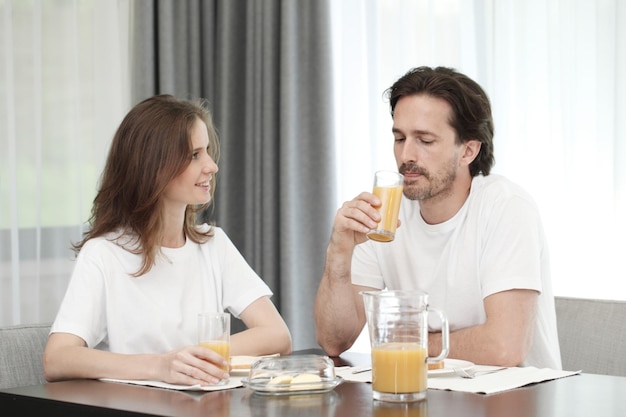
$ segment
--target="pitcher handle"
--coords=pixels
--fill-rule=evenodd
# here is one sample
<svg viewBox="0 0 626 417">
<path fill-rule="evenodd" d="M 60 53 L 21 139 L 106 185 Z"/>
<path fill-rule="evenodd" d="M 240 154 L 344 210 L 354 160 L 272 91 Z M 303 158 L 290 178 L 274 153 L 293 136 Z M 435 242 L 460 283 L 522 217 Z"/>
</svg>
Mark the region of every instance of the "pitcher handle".
<svg viewBox="0 0 626 417">
<path fill-rule="evenodd" d="M 428 308 L 429 313 L 431 312 L 436 313 L 439 317 L 441 322 L 442 348 L 440 354 L 436 357 L 430 358 L 432 357 L 427 357 L 427 363 L 435 363 L 439 362 L 443 360 L 447 357 L 449 350 L 449 327 L 447 318 L 443 312 L 435 308 Z"/>
</svg>

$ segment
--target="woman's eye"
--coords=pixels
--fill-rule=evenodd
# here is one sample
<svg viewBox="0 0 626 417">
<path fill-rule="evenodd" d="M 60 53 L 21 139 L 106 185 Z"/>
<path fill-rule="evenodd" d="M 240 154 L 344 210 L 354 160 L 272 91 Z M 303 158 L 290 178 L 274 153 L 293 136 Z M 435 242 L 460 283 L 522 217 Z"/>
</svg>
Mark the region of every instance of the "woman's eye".
<svg viewBox="0 0 626 417">
<path fill-rule="evenodd" d="M 403 137 L 397 137 L 393 139 L 396 141 L 394 142 L 401 142 L 405 140 L 405 138 Z"/>
<path fill-rule="evenodd" d="M 192 159 L 197 159 L 199 154 L 199 152 L 195 151 L 197 152 L 193 152 L 192 155 Z"/>
</svg>

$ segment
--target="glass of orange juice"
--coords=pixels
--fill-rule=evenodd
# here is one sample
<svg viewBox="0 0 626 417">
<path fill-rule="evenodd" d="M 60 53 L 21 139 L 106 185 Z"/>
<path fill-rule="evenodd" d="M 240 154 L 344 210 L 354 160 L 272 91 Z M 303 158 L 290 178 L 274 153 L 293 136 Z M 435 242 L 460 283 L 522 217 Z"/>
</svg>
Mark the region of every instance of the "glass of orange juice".
<svg viewBox="0 0 626 417">
<path fill-rule="evenodd" d="M 409 402 L 425 400 L 427 392 L 427 379 L 428 363 L 435 363 L 445 359 L 449 346 L 449 333 L 447 317 L 442 311 L 429 307 L 427 301 L 428 294 L 417 291 L 384 290 L 380 291 L 362 291 L 371 345 L 373 398 L 376 400 L 394 402 Z M 441 321 L 442 343 L 442 351 L 438 357 L 428 357 L 428 312 L 436 313 Z"/>
<path fill-rule="evenodd" d="M 230 314 L 226 313 L 200 313 L 198 316 L 198 345 L 213 350 L 229 361 L 230 355 Z M 219 384 L 225 384 L 229 379 L 220 380 Z M 227 364 L 222 370 L 229 372 L 229 367 Z"/>
<path fill-rule="evenodd" d="M 371 230 L 367 235 L 369 239 L 380 242 L 389 242 L 394 240 L 398 219 L 403 190 L 403 175 L 394 171 L 376 171 L 374 180 L 373 194 L 380 198 L 382 204 L 378 208 L 381 218 L 375 229 Z"/>
</svg>

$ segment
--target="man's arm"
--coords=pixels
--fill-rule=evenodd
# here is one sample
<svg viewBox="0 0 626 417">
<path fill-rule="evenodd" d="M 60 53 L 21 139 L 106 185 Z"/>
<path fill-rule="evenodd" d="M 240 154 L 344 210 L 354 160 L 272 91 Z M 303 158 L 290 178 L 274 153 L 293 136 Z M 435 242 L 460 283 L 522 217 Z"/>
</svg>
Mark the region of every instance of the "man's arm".
<svg viewBox="0 0 626 417">
<path fill-rule="evenodd" d="M 372 194 L 364 192 L 354 199 L 343 204 L 336 214 L 329 244 L 327 250 L 325 268 L 315 301 L 314 313 L 318 343 L 329 356 L 337 356 L 352 346 L 365 324 L 365 317 L 362 296 L 358 293 L 362 290 L 368 290 L 372 288 L 355 286 L 351 281 L 351 268 L 352 256 L 355 246 L 367 240 L 366 233 L 375 227 L 380 218 L 379 212 L 373 207 L 380 205 L 380 200 Z"/>
<path fill-rule="evenodd" d="M 353 285 L 350 278 L 350 268 L 348 263 L 347 271 L 339 272 L 337 268 L 333 268 L 335 262 L 327 260 L 323 277 L 318 290 L 314 308 L 317 336 L 317 342 L 329 356 L 338 356 L 343 352 L 351 347 L 359 335 L 366 321 L 362 297 L 360 291 L 372 290 L 372 288 Z M 334 257 L 328 253 L 328 258 Z"/>
<path fill-rule="evenodd" d="M 448 357 L 462 359 L 479 364 L 502 366 L 518 366 L 525 358 L 532 344 L 533 333 L 538 293 L 533 290 L 514 289 L 493 294 L 484 299 L 484 304 L 486 315 L 486 323 L 455 331 L 450 334 L 450 348 Z M 429 333 L 429 355 L 434 356 L 438 355 L 441 350 L 441 333 Z"/>
</svg>

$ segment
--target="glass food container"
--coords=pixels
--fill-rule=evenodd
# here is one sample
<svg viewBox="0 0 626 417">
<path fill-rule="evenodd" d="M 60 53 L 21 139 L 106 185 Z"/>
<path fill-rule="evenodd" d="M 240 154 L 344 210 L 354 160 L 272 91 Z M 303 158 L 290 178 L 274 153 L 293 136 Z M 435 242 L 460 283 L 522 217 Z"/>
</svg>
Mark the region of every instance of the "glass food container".
<svg viewBox="0 0 626 417">
<path fill-rule="evenodd" d="M 242 383 L 248 388 L 259 394 L 266 395 L 290 395 L 320 393 L 331 391 L 344 380 L 336 375 L 333 361 L 328 356 L 318 355 L 292 355 L 294 356 L 270 357 L 262 358 L 252 364 L 247 378 L 242 379 Z"/>
</svg>

